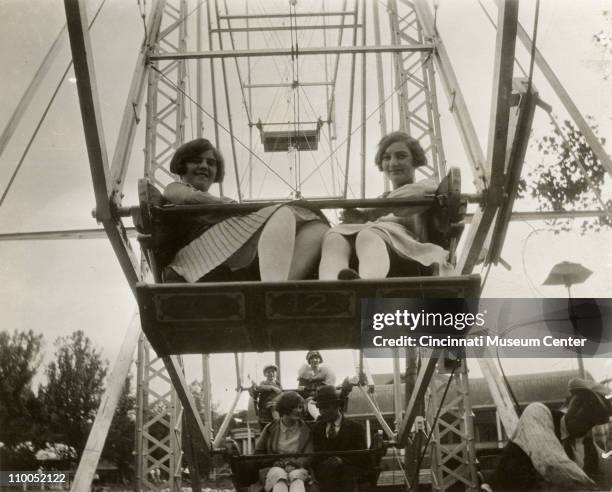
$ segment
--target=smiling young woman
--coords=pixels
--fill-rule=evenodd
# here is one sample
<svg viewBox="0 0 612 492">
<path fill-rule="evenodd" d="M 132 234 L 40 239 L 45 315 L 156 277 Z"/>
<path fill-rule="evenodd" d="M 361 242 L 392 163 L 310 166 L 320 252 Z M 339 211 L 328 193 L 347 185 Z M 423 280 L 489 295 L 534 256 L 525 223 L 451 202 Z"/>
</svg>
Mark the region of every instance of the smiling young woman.
<svg viewBox="0 0 612 492">
<path fill-rule="evenodd" d="M 394 265 L 399 265 L 402 272 L 414 272 L 407 275 L 423 275 L 429 272 L 428 268 L 436 262 L 442 270 L 450 270 L 447 251 L 437 245 L 427 242 L 425 225 L 420 215 L 426 208 L 412 208 L 408 209 L 378 209 L 361 211 L 360 223 L 344 223 L 329 230 L 324 240 L 318 278 L 325 280 L 365 278 L 367 279 L 386 278 Z M 383 137 L 379 143 L 374 162 L 378 168 L 392 184 L 393 191 L 382 195 L 382 198 L 417 198 L 436 192 L 437 184 L 432 180 L 425 180 L 415 183 L 415 169 L 427 163 L 424 151 L 417 140 L 402 132 L 394 132 Z M 358 271 L 350 267 L 357 266 Z"/>
<path fill-rule="evenodd" d="M 254 275 L 252 265 L 258 266 L 260 280 L 271 281 L 295 280 L 306 278 L 315 268 L 320 255 L 322 238 L 329 227 L 325 218 L 320 212 L 297 206 L 274 205 L 247 215 L 239 214 L 231 216 L 211 212 L 195 216 L 183 216 L 170 226 L 158 260 L 164 270 L 165 281 L 183 281 L 250 280 Z M 179 181 L 169 184 L 164 191 L 164 199 L 173 204 L 203 204 L 230 203 L 234 201 L 224 197 L 219 198 L 209 192 L 212 185 L 223 181 L 225 174 L 225 164 L 221 153 L 206 139 L 201 138 L 186 143 L 177 149 L 170 163 L 170 171 L 179 176 Z"/>
</svg>

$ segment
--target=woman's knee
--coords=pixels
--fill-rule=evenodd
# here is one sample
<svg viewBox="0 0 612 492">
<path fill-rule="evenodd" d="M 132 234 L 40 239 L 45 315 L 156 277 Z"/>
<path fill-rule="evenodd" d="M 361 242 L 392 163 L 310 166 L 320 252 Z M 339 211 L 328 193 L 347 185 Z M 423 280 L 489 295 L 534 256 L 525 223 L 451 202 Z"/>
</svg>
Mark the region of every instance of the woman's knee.
<svg viewBox="0 0 612 492">
<path fill-rule="evenodd" d="M 288 478 L 287 473 L 283 468 L 274 466 L 270 468 L 267 473 L 265 479 L 265 490 L 271 490 L 277 482 L 282 481 L 286 482 Z"/>
<path fill-rule="evenodd" d="M 335 233 L 333 229 L 329 229 L 326 233 L 323 239 L 323 250 L 329 249 L 334 250 L 345 248 L 350 248 L 350 244 L 348 240 L 341 234 L 336 232 Z"/>
<path fill-rule="evenodd" d="M 373 231 L 368 229 L 364 229 L 358 233 L 355 240 L 355 244 L 356 248 L 369 247 L 373 247 L 384 248 L 386 251 L 386 245 L 384 241 L 377 233 Z"/>
</svg>

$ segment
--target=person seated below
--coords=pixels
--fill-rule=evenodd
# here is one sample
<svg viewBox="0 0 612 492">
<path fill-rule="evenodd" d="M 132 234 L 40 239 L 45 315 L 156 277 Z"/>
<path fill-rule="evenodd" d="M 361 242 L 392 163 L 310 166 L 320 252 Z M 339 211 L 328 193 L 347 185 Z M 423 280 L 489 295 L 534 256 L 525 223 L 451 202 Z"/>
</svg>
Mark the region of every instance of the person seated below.
<svg viewBox="0 0 612 492">
<path fill-rule="evenodd" d="M 319 351 L 315 350 L 311 350 L 306 355 L 307 364 L 302 365 L 298 371 L 298 390 L 309 396 L 313 396 L 319 386 L 326 385 L 335 385 L 336 377 L 333 371 L 325 364 L 323 364 L 323 359 Z"/>
<path fill-rule="evenodd" d="M 323 364 L 323 359 L 319 351 L 311 350 L 306 355 L 307 364 L 302 365 L 298 371 L 298 391 L 306 400 L 306 408 L 311 417 L 315 419 L 318 417 L 319 413 L 314 402 L 313 397 L 320 386 L 325 385 L 335 385 L 336 377 L 333 371 L 325 364 Z"/>
<path fill-rule="evenodd" d="M 359 423 L 353 422 L 345 418 L 342 411 L 343 402 L 335 388 L 331 386 L 323 386 L 318 389 L 316 396 L 316 402 L 320 415 L 313 428 L 313 442 L 315 452 L 363 450 L 367 449 L 365 430 Z M 370 468 L 369 457 L 363 455 L 348 456 L 347 455 L 316 458 L 312 465 L 322 492 L 347 492 L 371 490 L 371 485 L 368 479 Z"/>
<path fill-rule="evenodd" d="M 428 206 L 389 209 L 349 210 L 344 213 L 344 223 L 330 229 L 324 239 L 319 270 L 319 280 L 377 279 L 386 277 L 391 273 L 398 273 L 402 276 L 431 274 L 431 265 L 438 264 L 442 273 L 452 272 L 452 267 L 448 262 L 449 252 L 437 245 L 426 241 L 426 224 L 422 217 Z M 388 134 L 380 140 L 374 162 L 378 168 L 391 183 L 392 191 L 384 193 L 381 198 L 420 198 L 436 192 L 438 186 L 434 180 L 428 179 L 415 183 L 415 169 L 426 164 L 427 160 L 424 151 L 418 141 L 402 131 Z"/>
<path fill-rule="evenodd" d="M 163 269 L 165 281 L 185 281 L 189 282 L 251 279 L 253 267 L 258 266 L 259 273 L 255 275 L 265 281 L 278 281 L 304 279 L 314 271 L 320 255 L 322 238 L 329 227 L 325 218 L 319 211 L 313 211 L 302 206 L 274 205 L 249 214 L 212 212 L 196 215 L 185 215 L 166 224 L 168 229 L 157 253 L 157 260 Z M 207 139 L 200 138 L 181 145 L 176 151 L 170 163 L 170 171 L 179 176 L 179 181 L 169 184 L 162 194 L 167 202 L 178 205 L 199 204 L 220 204 L 233 203 L 230 199 L 217 197 L 208 192 L 213 183 L 223 183 L 225 167 L 222 155 Z"/>
<path fill-rule="evenodd" d="M 271 364 L 264 367 L 263 372 L 265 379 L 257 385 L 254 382 L 249 392 L 253 398 L 257 401 L 258 417 L 260 423 L 267 423 L 274 419 L 279 418 L 278 413 L 275 407 L 275 400 L 282 392 L 282 388 L 277 378 L 278 368 L 275 364 Z"/>
<path fill-rule="evenodd" d="M 606 387 L 591 380 L 575 378 L 568 382 L 569 397 L 565 411 L 551 410 L 540 402 L 531 403 L 523 411 L 514 434 L 504 449 L 491 481 L 493 491 L 536 490 L 610 490 L 610 484 L 596 483 L 601 479 L 599 458 L 602 452 L 593 441 L 591 431 L 594 426 L 608 423 L 612 414 L 611 395 Z"/>
<path fill-rule="evenodd" d="M 277 408 L 280 418 L 273 421 L 265 427 L 255 446 L 255 454 L 311 453 L 313 449 L 311 431 L 302 419 L 304 408 L 304 400 L 299 394 L 293 391 L 287 391 L 280 396 L 277 403 Z M 266 492 L 305 492 L 305 486 L 311 479 L 311 475 L 308 469 L 310 462 L 310 457 L 299 457 L 279 460 L 273 463 L 272 467 L 261 469 L 259 473 L 260 481 Z"/>
</svg>

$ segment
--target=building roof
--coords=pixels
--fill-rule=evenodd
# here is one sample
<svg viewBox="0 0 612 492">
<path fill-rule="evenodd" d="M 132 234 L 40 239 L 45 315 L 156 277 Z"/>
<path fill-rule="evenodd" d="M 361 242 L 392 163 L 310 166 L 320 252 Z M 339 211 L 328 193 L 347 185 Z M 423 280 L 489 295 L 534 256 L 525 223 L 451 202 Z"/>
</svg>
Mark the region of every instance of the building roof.
<svg viewBox="0 0 612 492">
<path fill-rule="evenodd" d="M 578 370 L 568 370 L 507 376 L 509 383 L 519 403 L 526 404 L 536 401 L 545 402 L 563 402 L 568 395 L 567 384 L 570 379 L 579 376 Z M 393 374 L 376 374 L 372 376 L 375 383 L 384 382 L 375 386 L 374 397 L 383 414 L 393 412 Z M 478 408 L 495 407 L 494 403 L 484 378 L 474 378 L 469 380 L 469 386 L 472 408 Z M 347 415 L 356 417 L 372 413 L 370 407 L 365 398 L 360 392 L 354 391 L 350 395 Z M 438 375 L 436 379 L 436 384 L 445 384 L 448 379 L 448 375 Z M 452 385 L 446 399 L 451 399 L 455 394 L 455 389 Z M 402 403 L 404 400 L 404 393 L 402 384 Z M 591 375 L 587 373 L 587 379 L 593 379 Z"/>
</svg>

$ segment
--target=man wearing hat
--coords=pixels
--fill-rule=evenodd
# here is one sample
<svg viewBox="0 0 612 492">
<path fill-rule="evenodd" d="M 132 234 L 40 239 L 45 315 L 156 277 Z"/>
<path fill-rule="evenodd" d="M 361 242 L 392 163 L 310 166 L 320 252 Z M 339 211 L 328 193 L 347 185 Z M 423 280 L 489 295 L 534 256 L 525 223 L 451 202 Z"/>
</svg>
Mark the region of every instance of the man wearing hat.
<svg viewBox="0 0 612 492">
<path fill-rule="evenodd" d="M 565 411 L 551 410 L 540 402 L 532 403 L 526 407 L 521 416 L 514 434 L 502 454 L 492 481 L 493 491 L 504 490 L 599 490 L 602 486 L 598 471 L 602 451 L 594 444 L 591 432 L 593 427 L 608 423 L 612 410 L 609 392 L 604 386 L 593 381 L 576 378 L 569 380 L 568 389 L 570 394 Z"/>
<path fill-rule="evenodd" d="M 320 386 L 316 394 L 316 405 L 321 413 L 313 429 L 313 442 L 315 451 L 339 451 L 362 450 L 367 449 L 365 431 L 361 425 L 345 418 L 342 412 L 343 402 L 335 388 L 329 385 Z M 367 480 L 367 473 L 369 469 L 369 458 L 362 456 L 348 456 L 344 455 L 324 457 L 315 460 L 314 466 L 315 474 L 323 492 L 369 490 L 369 484 Z"/>
</svg>

